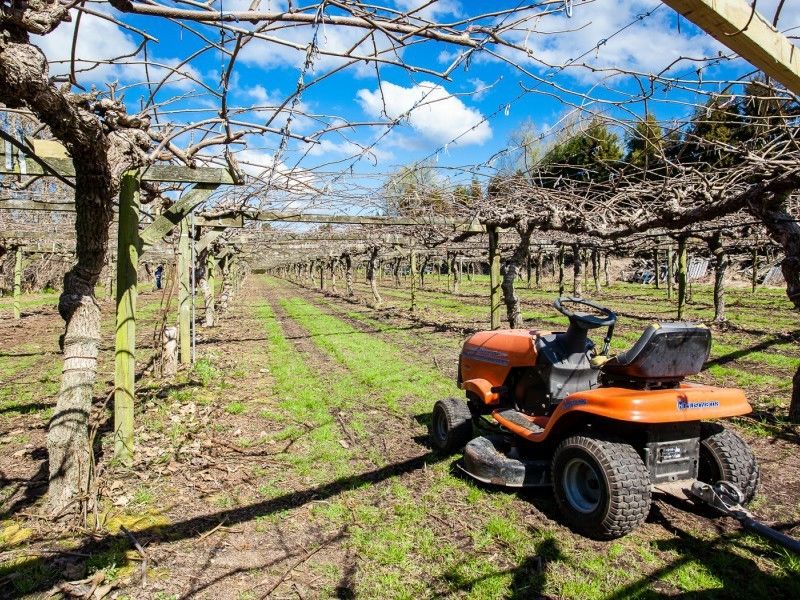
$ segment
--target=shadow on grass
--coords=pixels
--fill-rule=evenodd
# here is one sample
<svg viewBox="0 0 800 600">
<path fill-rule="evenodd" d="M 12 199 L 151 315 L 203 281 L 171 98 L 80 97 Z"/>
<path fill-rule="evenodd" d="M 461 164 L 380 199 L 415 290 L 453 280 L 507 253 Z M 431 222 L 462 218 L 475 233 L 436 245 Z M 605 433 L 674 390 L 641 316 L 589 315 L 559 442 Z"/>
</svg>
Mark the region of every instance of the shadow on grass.
<svg viewBox="0 0 800 600">
<path fill-rule="evenodd" d="M 630 598 L 717 598 L 721 599 L 736 598 L 800 598 L 800 581 L 796 572 L 768 573 L 760 568 L 757 559 L 766 558 L 775 559 L 778 552 L 772 545 L 755 543 L 744 531 L 722 532 L 714 539 L 705 539 L 673 523 L 661 510 L 658 504 L 654 504 L 649 519 L 659 524 L 672 534 L 674 538 L 654 541 L 654 547 L 661 552 L 677 555 L 675 559 L 607 596 L 605 600 L 620 600 Z M 696 587 L 700 589 L 685 591 L 681 594 L 663 593 L 652 588 L 653 583 L 664 581 L 683 589 Z M 744 556 L 732 546 L 747 550 L 754 557 Z"/>
<path fill-rule="evenodd" d="M 430 452 L 422 455 L 361 474 L 340 478 L 332 482 L 297 492 L 292 492 L 264 501 L 187 519 L 173 524 L 153 526 L 135 532 L 136 539 L 144 546 L 158 541 L 173 542 L 192 538 L 214 529 L 223 521 L 229 526 L 249 521 L 259 517 L 298 508 L 310 502 L 328 499 L 342 492 L 370 484 L 374 485 L 396 476 L 415 471 L 447 458 Z M 81 556 L 96 554 L 130 542 L 124 534 L 108 534 L 94 539 L 88 539 L 81 544 L 66 551 L 58 551 L 46 556 L 36 556 L 20 562 L 0 567 L 0 597 L 12 599 L 25 597 L 30 594 L 45 591 L 62 579 L 62 573 L 68 566 L 73 573 L 77 566 L 85 566 L 88 559 Z"/>
<path fill-rule="evenodd" d="M 704 366 L 704 370 L 714 366 L 721 366 L 746 357 L 752 353 L 765 350 L 777 344 L 795 341 L 800 337 L 800 330 L 796 330 L 786 334 L 776 335 L 769 339 L 745 348 L 740 349 L 718 357 L 707 362 Z"/>
</svg>

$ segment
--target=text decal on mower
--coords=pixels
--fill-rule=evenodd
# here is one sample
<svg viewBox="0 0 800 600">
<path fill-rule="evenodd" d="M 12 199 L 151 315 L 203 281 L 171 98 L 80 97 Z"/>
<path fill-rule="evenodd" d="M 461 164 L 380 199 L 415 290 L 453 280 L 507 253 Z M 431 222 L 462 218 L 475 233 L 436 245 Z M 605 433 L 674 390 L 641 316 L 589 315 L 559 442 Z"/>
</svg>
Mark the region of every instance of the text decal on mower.
<svg viewBox="0 0 800 600">
<path fill-rule="evenodd" d="M 677 407 L 679 410 L 696 409 L 716 408 L 720 406 L 720 401 L 706 401 L 690 402 L 684 398 L 678 400 Z"/>
<path fill-rule="evenodd" d="M 503 352 L 476 347 L 469 347 L 463 350 L 462 355 L 467 358 L 499 365 L 503 366 L 507 366 L 509 362 L 508 356 Z"/>
</svg>

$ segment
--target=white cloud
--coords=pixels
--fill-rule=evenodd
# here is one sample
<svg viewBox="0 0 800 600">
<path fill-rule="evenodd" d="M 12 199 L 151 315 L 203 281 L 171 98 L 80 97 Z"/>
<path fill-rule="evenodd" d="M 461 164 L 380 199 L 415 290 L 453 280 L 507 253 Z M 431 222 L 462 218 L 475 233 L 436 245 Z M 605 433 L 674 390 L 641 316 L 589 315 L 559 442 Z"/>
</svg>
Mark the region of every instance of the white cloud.
<svg viewBox="0 0 800 600">
<path fill-rule="evenodd" d="M 235 153 L 236 159 L 245 173 L 270 186 L 270 190 L 290 192 L 298 194 L 307 194 L 317 192 L 316 187 L 319 183 L 316 176 L 308 170 L 297 167 L 291 168 L 281 161 L 276 162 L 274 154 L 260 150 L 248 148 Z"/>
<path fill-rule="evenodd" d="M 446 144 L 458 136 L 460 138 L 451 145 L 481 144 L 492 137 L 491 127 L 478 110 L 468 107 L 458 98 L 447 92 L 443 87 L 431 82 L 422 82 L 408 89 L 385 81 L 380 88 L 373 91 L 362 89 L 357 92 L 357 97 L 365 112 L 373 118 L 386 116 L 390 119 L 404 118 L 415 131 L 429 141 L 439 144 Z"/>
<path fill-rule="evenodd" d="M 83 84 L 100 84 L 117 80 L 127 84 L 143 83 L 148 79 L 142 55 L 135 55 L 139 45 L 132 35 L 110 21 L 85 13 L 80 20 L 75 56 L 75 71 L 88 68 L 92 70 L 77 73 L 76 78 Z M 70 66 L 72 42 L 77 21 L 76 13 L 73 9 L 71 22 L 63 23 L 50 34 L 43 36 L 32 36 L 32 40 L 43 52 L 50 63 L 50 75 L 63 75 L 69 73 Z M 154 57 L 151 53 L 150 61 L 164 66 L 149 65 L 150 79 L 157 82 L 171 73 L 168 67 L 178 66 L 179 58 Z M 179 68 L 180 73 L 171 74 L 168 85 L 176 85 L 187 90 L 197 85 L 185 75 L 201 79 L 199 73 L 188 64 Z M 107 63 L 94 66 L 98 61 Z"/>
</svg>

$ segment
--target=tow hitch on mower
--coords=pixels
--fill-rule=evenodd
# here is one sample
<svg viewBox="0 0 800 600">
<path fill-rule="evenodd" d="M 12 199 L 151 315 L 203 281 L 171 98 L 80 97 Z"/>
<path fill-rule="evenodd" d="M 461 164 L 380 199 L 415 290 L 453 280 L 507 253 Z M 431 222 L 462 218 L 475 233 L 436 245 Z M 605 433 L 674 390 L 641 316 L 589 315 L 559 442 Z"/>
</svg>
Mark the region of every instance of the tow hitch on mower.
<svg viewBox="0 0 800 600">
<path fill-rule="evenodd" d="M 691 496 L 700 501 L 726 515 L 735 518 L 746 529 L 763 536 L 796 553 L 800 554 L 800 541 L 768 526 L 753 518 L 752 514 L 741 505 L 745 500 L 744 495 L 739 488 L 727 481 L 720 481 L 712 485 L 704 482 L 694 481 L 689 489 Z"/>
</svg>

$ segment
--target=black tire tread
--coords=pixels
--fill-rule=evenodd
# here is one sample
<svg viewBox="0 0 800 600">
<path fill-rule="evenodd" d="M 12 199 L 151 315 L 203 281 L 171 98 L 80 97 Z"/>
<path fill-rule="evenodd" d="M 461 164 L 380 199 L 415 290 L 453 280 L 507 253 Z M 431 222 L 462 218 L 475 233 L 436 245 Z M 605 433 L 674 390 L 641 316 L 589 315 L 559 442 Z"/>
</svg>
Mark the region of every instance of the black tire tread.
<svg viewBox="0 0 800 600">
<path fill-rule="evenodd" d="M 750 447 L 737 433 L 716 423 L 703 423 L 701 427 L 701 451 L 709 454 L 714 459 L 720 471 L 715 477 L 726 480 L 735 485 L 744 493 L 745 503 L 751 502 L 756 493 L 760 479 L 760 470 L 757 460 Z M 706 483 L 716 483 L 716 481 L 706 481 Z"/>
<path fill-rule="evenodd" d="M 624 442 L 581 436 L 571 436 L 560 443 L 553 456 L 553 485 L 557 504 L 571 526 L 575 529 L 591 537 L 598 539 L 613 539 L 625 535 L 643 523 L 649 514 L 651 503 L 650 476 L 647 468 L 638 453 L 631 445 Z M 609 500 L 607 512 L 601 522 L 592 522 L 583 515 L 575 514 L 561 493 L 560 479 L 557 475 L 556 462 L 563 451 L 577 447 L 590 454 L 599 464 L 608 482 L 609 490 Z"/>
<path fill-rule="evenodd" d="M 431 424 L 431 439 L 435 447 L 442 452 L 449 453 L 462 449 L 473 436 L 472 415 L 467 404 L 464 400 L 456 398 L 447 398 L 436 402 L 432 416 L 434 420 L 437 407 L 443 411 L 447 422 L 448 430 L 447 441 L 443 444 L 439 444 L 433 432 L 434 423 Z"/>
</svg>

